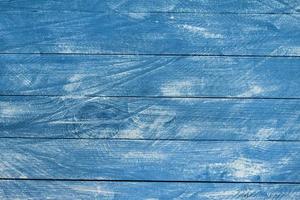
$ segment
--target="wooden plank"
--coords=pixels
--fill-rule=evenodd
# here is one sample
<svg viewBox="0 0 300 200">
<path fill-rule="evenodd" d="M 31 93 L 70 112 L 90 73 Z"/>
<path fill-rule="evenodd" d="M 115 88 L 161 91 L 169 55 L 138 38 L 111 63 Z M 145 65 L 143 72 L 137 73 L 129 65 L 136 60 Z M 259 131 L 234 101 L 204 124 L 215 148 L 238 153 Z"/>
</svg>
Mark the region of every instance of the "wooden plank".
<svg viewBox="0 0 300 200">
<path fill-rule="evenodd" d="M 0 151 L 1 165 L 0 178 L 9 178 L 47 179 L 112 180 L 144 180 L 185 181 L 230 181 L 253 182 L 291 182 L 300 183 L 299 167 L 300 163 L 300 142 L 247 142 L 211 141 L 207 142 L 191 141 L 162 141 L 128 140 L 50 139 L 0 139 Z"/>
<path fill-rule="evenodd" d="M 264 97 L 287 98 L 300 98 L 300 58 L 267 57 L 262 58 L 246 57 L 223 57 L 191 56 L 107 56 L 53 55 L 0 55 L 0 94 L 11 95 L 29 94 L 34 95 L 85 95 L 118 96 L 175 96 L 180 97 L 211 96 L 216 97 L 220 96 L 229 97 L 235 96 L 242 97 Z"/>
<path fill-rule="evenodd" d="M 1 10 L 36 10 L 41 11 L 50 10 L 69 11 L 92 12 L 186 12 L 209 13 L 222 13 L 226 12 L 233 13 L 290 13 L 299 12 L 300 8 L 300 4 L 299 0 L 235 0 L 231 1 L 205 0 L 195 0 L 191 1 L 179 0 L 162 0 L 158 1 L 154 0 L 148 0 L 132 1 L 128 0 L 122 1 L 100 0 L 91 0 L 87 3 L 82 0 L 76 0 L 71 2 L 67 0 L 53 1 L 42 0 L 38 1 L 30 0 L 24 0 L 14 1 L 2 0 L 0 3 Z"/>
<path fill-rule="evenodd" d="M 152 183 L 138 182 L 107 182 L 59 181 L 0 181 L 0 198 L 4 200 L 13 199 L 61 199 L 67 200 L 80 199 L 93 199 L 97 198 L 106 199 L 129 199 L 133 200 L 148 199 L 212 199 L 216 200 L 223 199 L 237 200 L 244 199 L 255 199 L 260 200 L 264 199 L 281 200 L 287 199 L 292 200 L 298 200 L 300 197 L 300 186 L 296 184 L 245 184 L 231 183 L 227 184 L 219 183 L 168 183 L 156 182 Z"/>
<path fill-rule="evenodd" d="M 299 46 L 300 42 L 300 16 L 296 14 L 290 15 L 224 14 L 166 13 L 108 13 L 63 12 L 55 10 L 38 12 L 24 11 L 1 11 L 0 16 L 1 37 L 0 46 L 0 53 L 82 53 L 105 54 L 181 54 L 236 55 L 253 55 L 262 56 L 266 55 L 279 56 L 300 56 Z"/>
<path fill-rule="evenodd" d="M 72 97 L 29 97 L 16 96 L 6 97 L 1 96 L 0 101 L 0 137 L 35 137 L 68 138 L 106 138 L 155 139 L 182 139 L 191 140 L 195 139 L 208 140 L 300 140 L 300 100 L 252 99 L 193 99 L 171 98 L 94 98 Z"/>
</svg>

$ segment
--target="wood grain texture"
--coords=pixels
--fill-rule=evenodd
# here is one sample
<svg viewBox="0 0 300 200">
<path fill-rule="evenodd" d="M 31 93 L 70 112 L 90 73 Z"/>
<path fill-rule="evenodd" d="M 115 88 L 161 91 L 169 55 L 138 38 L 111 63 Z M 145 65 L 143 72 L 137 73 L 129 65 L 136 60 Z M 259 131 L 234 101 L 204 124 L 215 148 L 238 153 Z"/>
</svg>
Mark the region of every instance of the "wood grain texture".
<svg viewBox="0 0 300 200">
<path fill-rule="evenodd" d="M 238 200 L 242 199 L 251 200 L 263 200 L 267 199 L 278 200 L 298 200 L 300 197 L 300 186 L 295 184 L 245 184 L 231 183 L 227 184 L 217 183 L 163 183 L 121 182 L 96 182 L 52 181 L 26 181 L 0 181 L 0 197 L 2 200 L 19 199 L 30 199 L 34 200 L 43 199 L 60 199 L 64 200 L 83 199 L 106 199 L 104 200 L 121 199 L 139 200 L 142 199 L 181 199 L 228 200 Z"/>
<path fill-rule="evenodd" d="M 232 0 L 228 1 L 208 0 L 175 0 L 147 1 L 111 0 L 69 1 L 65 0 L 47 1 L 22 0 L 16 1 L 0 0 L 0 199 L 209 199 L 300 199 L 300 34 L 300 0 Z"/>
<path fill-rule="evenodd" d="M 88 4 L 83 0 L 78 0 L 70 1 L 66 0 L 52 1 L 42 0 L 38 1 L 30 0 L 22 0 L 16 1 L 2 0 L 0 3 L 1 10 L 37 10 L 41 11 L 50 10 L 68 11 L 91 12 L 185 12 L 208 13 L 222 13 L 226 12 L 233 13 L 292 13 L 299 12 L 300 8 L 300 2 L 297 0 L 234 0 L 227 1 L 211 0 L 163 0 L 158 1 L 154 0 L 143 0 L 137 1 L 127 0 L 123 1 L 111 0 L 89 0 Z"/>
<path fill-rule="evenodd" d="M 0 101 L 0 137 L 34 137 L 67 138 L 111 138 L 150 139 L 182 139 L 191 140 L 195 139 L 210 140 L 300 140 L 300 100 L 258 99 L 193 99 L 171 98 L 99 98 L 69 97 L 31 97 L 17 96 L 5 97 L 1 96 Z"/>
<path fill-rule="evenodd" d="M 1 11 L 0 16 L 1 37 L 0 44 L 0 53 L 81 53 L 104 54 L 184 54 L 219 55 L 253 55 L 262 56 L 266 55 L 279 56 L 300 56 L 299 50 L 300 40 L 300 24 L 299 15 L 267 15 L 245 14 L 206 14 L 184 13 L 127 13 L 123 14 L 117 13 L 108 14 L 102 13 L 68 12 L 63 12 L 55 10 L 47 11 L 14 11 Z"/>
<path fill-rule="evenodd" d="M 224 97 L 264 97 L 287 98 L 300 98 L 300 58 L 295 58 L 270 57 L 266 58 L 240 57 L 165 56 L 91 56 L 69 55 L 0 55 L 0 94 L 11 95 L 89 95 L 112 96 L 160 96 L 193 97 L 197 96 Z"/>
<path fill-rule="evenodd" d="M 299 166 L 300 162 L 300 142 L 226 142 L 168 141 L 152 141 L 114 140 L 44 139 L 1 139 L 0 146 L 0 155 L 1 165 L 0 178 L 56 179 L 77 179 L 84 180 L 88 179 L 105 180 L 153 180 L 176 181 L 221 181 L 264 182 L 300 182 Z"/>
</svg>

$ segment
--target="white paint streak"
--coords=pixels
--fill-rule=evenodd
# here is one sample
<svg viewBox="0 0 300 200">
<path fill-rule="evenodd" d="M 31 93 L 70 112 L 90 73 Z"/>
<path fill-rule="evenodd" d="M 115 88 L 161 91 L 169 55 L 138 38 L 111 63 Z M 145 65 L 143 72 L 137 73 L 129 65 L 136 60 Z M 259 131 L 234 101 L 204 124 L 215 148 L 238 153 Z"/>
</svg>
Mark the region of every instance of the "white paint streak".
<svg viewBox="0 0 300 200">
<path fill-rule="evenodd" d="M 74 91 L 80 87 L 81 85 L 81 81 L 84 77 L 84 75 L 80 74 L 76 74 L 72 75 L 69 79 L 69 81 L 70 83 L 65 84 L 63 87 L 65 91 L 70 92 Z"/>
<path fill-rule="evenodd" d="M 222 191 L 217 191 L 207 192 L 203 194 L 206 198 L 210 199 L 214 199 L 215 200 L 231 198 L 239 196 L 241 193 L 241 191 L 237 190 L 220 190 Z M 250 194 L 248 193 L 254 192 L 256 191 L 243 191 L 243 193 Z"/>
<path fill-rule="evenodd" d="M 199 129 L 201 128 L 195 125 L 190 123 L 191 124 L 185 124 L 180 128 L 179 132 L 181 136 L 186 137 L 200 136 L 201 130 Z"/>
<path fill-rule="evenodd" d="M 130 118 L 133 122 L 133 123 L 132 127 L 128 127 L 128 131 L 126 129 L 125 133 L 129 131 L 134 130 L 134 132 L 138 134 L 140 137 L 144 137 L 143 133 L 147 133 L 147 137 L 151 137 L 155 138 L 164 137 L 168 135 L 169 133 L 168 129 L 172 127 L 172 122 L 176 117 L 176 112 L 172 109 L 168 109 L 167 107 L 161 106 L 153 105 L 151 106 L 144 109 L 145 110 L 140 111 L 135 115 Z M 136 112 L 135 109 L 129 112 Z M 131 109 L 130 107 L 129 110 Z"/>
<path fill-rule="evenodd" d="M 75 74 L 73 75 L 69 78 L 70 83 L 71 82 L 74 82 L 79 81 L 83 79 L 85 75 L 81 74 Z"/>
<path fill-rule="evenodd" d="M 290 155 L 286 156 L 280 159 L 278 163 L 279 165 L 284 166 L 288 165 L 289 163 L 292 159 L 292 157 L 294 157 L 294 155 L 292 156 L 293 155 Z"/>
<path fill-rule="evenodd" d="M 166 83 L 161 86 L 161 92 L 163 96 L 193 96 L 197 95 L 197 90 L 198 90 L 204 87 L 204 85 L 203 80 L 196 78 L 190 78 L 187 80 L 178 80 Z"/>
<path fill-rule="evenodd" d="M 260 176 L 267 172 L 266 166 L 262 163 L 260 161 L 256 161 L 252 159 L 251 160 L 243 157 L 240 157 L 229 164 L 230 170 L 232 171 L 232 175 L 235 177 L 240 178 L 244 180 L 248 178 L 250 179 L 254 176 Z"/>
<path fill-rule="evenodd" d="M 186 24 L 184 25 L 179 25 L 179 27 L 192 33 L 201 35 L 206 38 L 223 38 L 223 36 L 221 34 L 213 33 L 207 30 L 206 28 L 200 27 L 190 25 L 186 25 Z"/>
<path fill-rule="evenodd" d="M 8 104 L 4 103 L 1 103 L 0 109 L 1 107 L 0 112 L 1 116 L 13 116 L 20 111 L 18 110 L 20 109 L 15 108 L 17 107 L 11 106 L 11 105 L 7 103 Z"/>
<path fill-rule="evenodd" d="M 112 196 L 116 193 L 115 192 L 105 189 L 104 189 L 99 186 L 95 187 L 83 186 L 73 186 L 72 188 L 73 190 L 81 192 L 94 193 L 106 196 L 109 195 L 107 196 Z"/>
<path fill-rule="evenodd" d="M 16 74 L 15 77 L 20 80 L 22 85 L 26 86 L 30 86 L 32 83 L 32 82 L 28 77 L 23 74 Z"/>
<path fill-rule="evenodd" d="M 121 130 L 117 136 L 119 138 L 125 138 L 136 139 L 141 138 L 139 139 L 143 138 L 143 137 L 142 133 L 140 129 L 136 128 L 137 129 L 129 129 Z"/>
<path fill-rule="evenodd" d="M 58 120 L 56 121 L 51 121 L 47 123 L 52 124 L 96 124 L 100 122 L 102 121 L 93 121 L 95 120 L 91 121 L 93 120 L 85 121 L 68 121 L 62 120 Z"/>
<path fill-rule="evenodd" d="M 0 102 L 0 115 L 3 117 L 11 117 L 22 114 L 28 109 L 26 106 L 16 105 L 12 104 L 8 102 Z"/>
<path fill-rule="evenodd" d="M 267 139 L 275 133 L 275 129 L 273 128 L 263 128 L 259 129 L 256 135 L 258 139 Z"/>
<path fill-rule="evenodd" d="M 128 16 L 134 19 L 143 19 L 149 15 L 150 14 L 145 12 L 143 13 L 128 13 Z"/>
<path fill-rule="evenodd" d="M 264 92 L 264 89 L 261 87 L 257 85 L 251 85 L 251 86 L 248 91 L 245 92 L 237 96 L 244 97 L 250 97 L 256 95 L 258 95 Z"/>
<path fill-rule="evenodd" d="M 63 43 L 59 43 L 57 47 L 59 49 L 56 51 L 63 53 L 79 53 L 79 52 L 75 46 L 62 42 Z"/>
<path fill-rule="evenodd" d="M 161 152 L 143 152 L 135 151 L 133 152 L 129 152 L 125 154 L 123 154 L 123 158 L 128 159 L 139 159 L 156 160 L 161 160 L 166 159 L 167 156 Z"/>
</svg>

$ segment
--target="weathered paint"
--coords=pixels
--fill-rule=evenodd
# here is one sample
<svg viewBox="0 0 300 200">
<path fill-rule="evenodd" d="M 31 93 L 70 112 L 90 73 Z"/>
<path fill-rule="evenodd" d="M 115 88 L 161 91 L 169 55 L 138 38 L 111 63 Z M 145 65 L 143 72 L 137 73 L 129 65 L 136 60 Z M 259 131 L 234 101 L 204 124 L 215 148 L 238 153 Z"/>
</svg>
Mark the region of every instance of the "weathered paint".
<svg viewBox="0 0 300 200">
<path fill-rule="evenodd" d="M 245 57 L 167 56 L 115 56 L 49 55 L 0 55 L 0 94 L 9 95 L 89 95 L 112 96 L 158 96 L 195 97 L 199 96 L 222 97 L 264 97 L 287 98 L 300 98 L 300 58 L 266 57 L 259 58 Z"/>
<path fill-rule="evenodd" d="M 196 139 L 211 140 L 300 140 L 300 100 L 293 99 L 289 100 L 281 99 L 222 99 L 180 98 L 131 98 L 125 97 L 121 98 L 95 97 L 57 97 L 11 96 L 7 97 L 1 96 L 0 101 L 0 137 L 35 137 L 58 138 L 117 138 L 140 139 L 179 139 L 192 140 Z"/>
<path fill-rule="evenodd" d="M 0 8 L 0 199 L 226 199 L 300 199 L 300 177 L 299 173 L 300 159 L 300 61 L 300 12 L 299 0 L 232 0 L 228 1 L 208 0 L 115 1 L 101 0 L 50 1 L 42 0 L 15 1 L 1 0 Z"/>
<path fill-rule="evenodd" d="M 30 199 L 34 200 L 45 199 L 61 199 L 65 200 L 82 199 L 102 199 L 107 200 L 120 199 L 141 200 L 139 199 L 157 200 L 174 199 L 179 200 L 183 199 L 226 200 L 238 200 L 242 199 L 251 200 L 263 200 L 267 199 L 278 200 L 298 200 L 300 197 L 300 186 L 295 184 L 278 184 L 224 183 L 174 183 L 152 182 L 99 182 L 91 181 L 87 182 L 81 181 L 23 181 L 0 181 L 0 197 L 2 200 L 17 199 Z"/>
<path fill-rule="evenodd" d="M 74 12 L 63 12 L 55 10 L 34 12 L 21 10 L 0 12 L 0 24 L 1 30 L 0 53 L 57 53 L 110 54 L 186 54 L 219 55 L 286 56 L 300 56 L 299 46 L 300 42 L 300 22 L 298 14 L 280 15 L 234 14 L 165 13 L 96 13 Z"/>
<path fill-rule="evenodd" d="M 89 0 L 87 4 L 85 0 L 75 0 L 71 1 L 65 0 L 53 1 L 41 0 L 37 1 L 31 0 L 20 0 L 16 1 L 2 0 L 0 3 L 0 10 L 27 10 L 44 11 L 50 10 L 67 11 L 90 12 L 124 12 L 122 13 L 131 12 L 185 12 L 208 13 L 271 13 L 269 14 L 278 13 L 298 13 L 300 9 L 300 2 L 297 0 L 232 0 L 228 1 L 210 0 L 138 0 L 140 1 L 124 0 L 120 1 L 114 0 Z"/>
<path fill-rule="evenodd" d="M 201 181 L 225 181 L 260 182 L 300 182 L 299 166 L 300 162 L 300 142 L 265 142 L 201 141 L 160 141 L 108 140 L 60 139 L 7 139 L 0 139 L 0 157 L 1 163 L 0 178 L 56 179 L 130 180 Z"/>
</svg>

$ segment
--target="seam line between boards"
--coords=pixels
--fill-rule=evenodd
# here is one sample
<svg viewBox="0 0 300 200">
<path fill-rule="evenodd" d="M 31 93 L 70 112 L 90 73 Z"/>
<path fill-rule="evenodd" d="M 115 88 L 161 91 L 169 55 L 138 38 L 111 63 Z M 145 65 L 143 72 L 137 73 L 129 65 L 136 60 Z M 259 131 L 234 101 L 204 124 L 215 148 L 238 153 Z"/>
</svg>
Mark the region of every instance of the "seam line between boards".
<svg viewBox="0 0 300 200">
<path fill-rule="evenodd" d="M 203 181 L 183 180 L 129 180 L 103 179 L 66 179 L 42 178 L 0 178 L 0 181 L 68 181 L 72 182 L 70 181 L 95 182 L 133 182 L 158 183 L 217 183 L 236 184 L 300 184 L 300 182 L 296 181 L 295 182 L 287 181 L 264 181 L 260 182 L 252 181 Z"/>
<path fill-rule="evenodd" d="M 41 12 L 45 11 L 50 12 L 68 12 L 73 13 L 71 12 L 77 13 L 75 12 L 87 13 L 108 14 L 132 14 L 130 13 L 137 14 L 184 14 L 205 15 L 299 15 L 300 13 L 300 12 L 294 11 L 293 12 L 292 8 L 290 12 L 283 12 L 285 11 L 277 12 L 272 11 L 268 12 L 233 12 L 229 11 L 211 12 L 205 11 L 203 12 L 199 10 L 199 11 L 168 11 L 157 11 L 153 10 L 147 11 L 130 11 L 130 10 L 123 12 L 125 11 L 115 10 L 104 11 L 98 10 L 100 11 L 94 10 L 96 11 L 89 10 L 63 9 L 62 10 L 48 9 L 35 8 L 27 7 L 17 7 L 11 6 L 7 9 L 1 9 L 0 11 L 5 12 L 17 12 L 21 11 L 26 12 Z"/>
<path fill-rule="evenodd" d="M 250 57 L 259 58 L 269 58 L 267 57 L 276 58 L 300 58 L 300 55 L 250 55 L 244 54 L 246 55 L 239 54 L 241 55 L 235 54 L 207 54 L 187 53 L 162 53 L 158 54 L 152 53 L 65 53 L 61 52 L 61 53 L 50 52 L 46 52 L 42 53 L 42 52 L 37 53 L 31 52 L 27 53 L 23 52 L 19 53 L 1 52 L 0 51 L 0 55 L 55 55 L 76 56 L 126 56 L 153 56 L 168 57 L 166 56 L 173 57 L 242 57 L 246 58 Z"/>
<path fill-rule="evenodd" d="M 233 140 L 227 139 L 229 140 L 223 139 L 225 140 L 217 139 L 153 139 L 147 138 L 141 139 L 135 138 L 137 139 L 131 138 L 84 138 L 77 137 L 79 138 L 71 137 L 21 137 L 7 137 L 3 136 L 5 137 L 0 137 L 0 141 L 2 139 L 11 139 L 32 140 L 84 140 L 113 141 L 150 141 L 159 142 L 157 141 L 165 142 L 169 142 L 167 141 L 174 142 L 224 142 L 242 142 L 246 143 L 257 142 L 262 142 L 279 143 L 288 142 L 292 143 L 296 143 L 300 142 L 300 140 L 296 139 L 297 140 L 248 140 L 244 139 L 238 140 Z"/>
<path fill-rule="evenodd" d="M 105 95 L 71 95 L 47 94 L 49 95 L 41 94 L 1 94 L 0 92 L 0 97 L 50 97 L 55 97 L 76 98 L 126 98 L 131 99 L 129 98 L 144 99 L 222 99 L 243 100 L 300 100 L 300 97 L 236 97 L 216 96 L 128 96 L 130 95 L 126 96 L 121 95 L 117 96 Z"/>
</svg>

